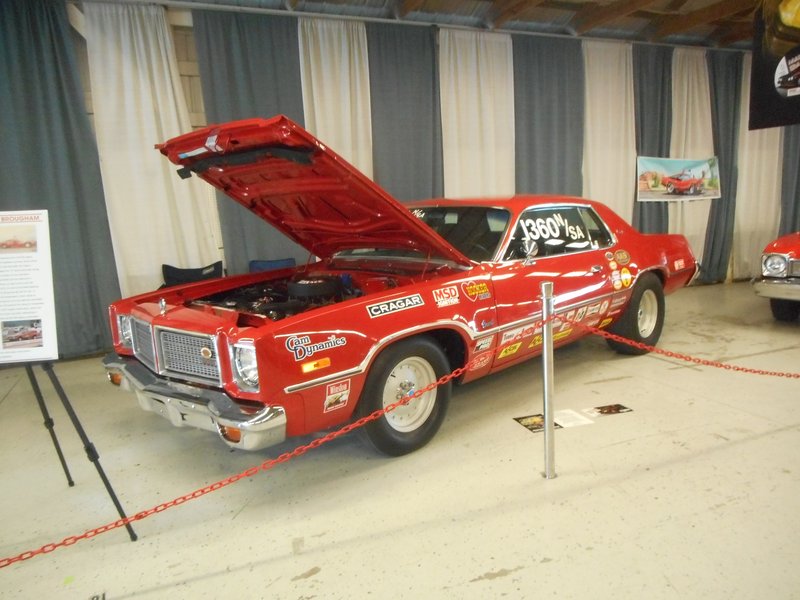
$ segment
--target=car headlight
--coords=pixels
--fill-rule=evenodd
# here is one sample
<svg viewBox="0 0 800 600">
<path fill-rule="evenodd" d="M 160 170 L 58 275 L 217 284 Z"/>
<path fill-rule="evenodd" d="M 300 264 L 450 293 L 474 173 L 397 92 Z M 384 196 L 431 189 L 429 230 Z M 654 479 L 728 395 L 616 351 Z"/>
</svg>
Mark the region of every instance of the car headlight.
<svg viewBox="0 0 800 600">
<path fill-rule="evenodd" d="M 259 380 L 258 367 L 255 348 L 251 345 L 236 344 L 233 348 L 232 354 L 234 370 L 237 380 L 247 388 L 254 391 L 258 389 Z"/>
<path fill-rule="evenodd" d="M 788 261 L 785 256 L 777 254 L 769 254 L 762 257 L 762 275 L 768 277 L 786 277 L 787 273 Z"/>
<path fill-rule="evenodd" d="M 133 344 L 132 333 L 132 320 L 130 315 L 119 315 L 117 318 L 118 329 L 120 341 L 125 347 L 132 348 Z"/>
</svg>

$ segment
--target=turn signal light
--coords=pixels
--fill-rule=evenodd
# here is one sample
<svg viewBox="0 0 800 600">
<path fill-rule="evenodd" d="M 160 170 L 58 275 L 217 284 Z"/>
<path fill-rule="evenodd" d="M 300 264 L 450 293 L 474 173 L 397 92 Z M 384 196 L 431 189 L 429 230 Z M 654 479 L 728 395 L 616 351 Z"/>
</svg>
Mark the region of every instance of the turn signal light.
<svg viewBox="0 0 800 600">
<path fill-rule="evenodd" d="M 108 371 L 107 376 L 109 382 L 116 386 L 120 386 L 123 380 L 123 376 L 121 372 L 117 371 Z"/>
<path fill-rule="evenodd" d="M 241 440 L 241 430 L 233 427 L 221 426 L 220 428 L 220 432 L 223 438 L 230 442 L 235 443 L 239 443 Z"/>
</svg>

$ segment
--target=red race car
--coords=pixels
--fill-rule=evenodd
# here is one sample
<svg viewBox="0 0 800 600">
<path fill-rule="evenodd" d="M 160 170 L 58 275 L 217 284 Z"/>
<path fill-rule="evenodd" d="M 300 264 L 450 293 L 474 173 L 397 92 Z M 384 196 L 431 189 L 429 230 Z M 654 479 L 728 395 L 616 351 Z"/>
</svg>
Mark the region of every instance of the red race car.
<svg viewBox="0 0 800 600">
<path fill-rule="evenodd" d="M 704 189 L 704 182 L 703 178 L 698 178 L 689 173 L 681 173 L 662 177 L 661 184 L 665 187 L 668 194 L 688 194 L 693 195 L 702 193 Z"/>
<path fill-rule="evenodd" d="M 762 277 L 753 281 L 756 294 L 770 299 L 771 312 L 776 320 L 792 322 L 796 320 L 800 314 L 800 231 L 779 238 L 767 245 L 762 254 Z"/>
<path fill-rule="evenodd" d="M 287 117 L 233 122 L 210 127 L 169 140 L 158 149 L 180 168 L 180 176 L 196 175 L 219 189 L 307 249 L 312 259 L 300 267 L 232 276 L 167 288 L 118 301 L 109 308 L 115 351 L 104 360 L 110 379 L 137 393 L 140 406 L 168 418 L 173 424 L 215 431 L 230 447 L 257 450 L 296 436 L 330 428 L 394 403 L 460 367 L 466 368 L 456 383 L 464 383 L 511 366 L 542 352 L 540 282 L 553 281 L 558 324 L 554 336 L 559 346 L 587 334 L 574 323 L 603 327 L 650 346 L 658 341 L 664 321 L 664 295 L 687 285 L 696 272 L 696 261 L 682 235 L 640 235 L 603 204 L 579 198 L 556 196 L 519 196 L 505 199 L 439 200 L 403 205 Z M 451 389 L 447 382 L 365 426 L 365 435 L 377 449 L 392 456 L 410 452 L 428 443 L 443 421 Z M 613 349 L 631 355 L 647 351 L 611 341 Z"/>
<path fill-rule="evenodd" d="M 25 242 L 15 238 L 0 241 L 0 249 L 25 248 L 27 249 L 36 247 L 36 241 L 26 240 Z"/>
</svg>

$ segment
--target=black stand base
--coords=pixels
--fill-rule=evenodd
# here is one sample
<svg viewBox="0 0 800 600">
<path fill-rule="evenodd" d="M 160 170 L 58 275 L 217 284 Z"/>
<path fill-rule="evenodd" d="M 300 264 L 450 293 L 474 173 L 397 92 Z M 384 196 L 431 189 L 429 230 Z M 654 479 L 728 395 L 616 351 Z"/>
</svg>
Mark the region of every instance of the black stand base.
<svg viewBox="0 0 800 600">
<path fill-rule="evenodd" d="M 58 379 L 51 363 L 42 363 L 41 367 L 48 376 L 74 427 L 83 444 L 88 460 L 93 463 L 113 503 L 122 519 L 128 519 L 99 461 L 99 455 L 89 439 L 76 414 L 65 392 Z M 35 376 L 33 369 L 30 364 L 25 364 L 26 371 L 44 419 L 44 425 L 48 430 L 70 487 L 74 484 L 54 430 L 54 423 L 47 410 L 42 393 Z M 137 541 L 137 536 L 130 524 L 126 522 L 125 526 L 129 534 L 131 541 Z"/>
</svg>

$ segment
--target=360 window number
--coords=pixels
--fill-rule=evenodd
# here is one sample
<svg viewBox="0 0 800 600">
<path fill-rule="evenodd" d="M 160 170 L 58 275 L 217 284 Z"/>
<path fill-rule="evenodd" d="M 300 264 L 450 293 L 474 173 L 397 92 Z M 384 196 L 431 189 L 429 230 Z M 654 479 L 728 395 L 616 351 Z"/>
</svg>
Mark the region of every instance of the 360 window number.
<svg viewBox="0 0 800 600">
<path fill-rule="evenodd" d="M 573 240 L 585 238 L 585 234 L 581 228 L 577 226 L 570 225 L 567 220 L 560 214 L 556 214 L 546 218 L 540 217 L 535 219 L 531 218 L 523 219 L 519 222 L 525 240 L 534 240 L 567 237 Z M 562 229 L 564 233 L 562 237 Z"/>
</svg>

